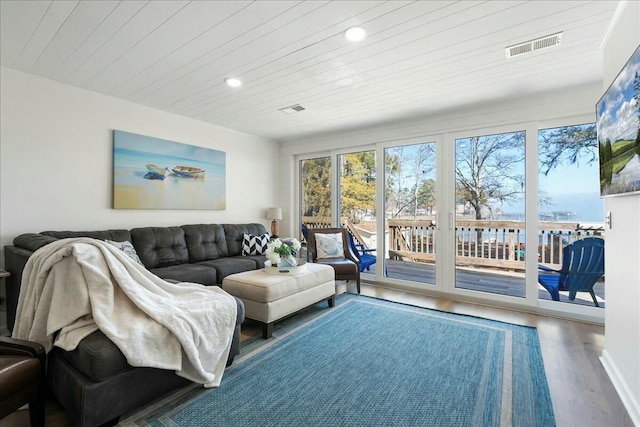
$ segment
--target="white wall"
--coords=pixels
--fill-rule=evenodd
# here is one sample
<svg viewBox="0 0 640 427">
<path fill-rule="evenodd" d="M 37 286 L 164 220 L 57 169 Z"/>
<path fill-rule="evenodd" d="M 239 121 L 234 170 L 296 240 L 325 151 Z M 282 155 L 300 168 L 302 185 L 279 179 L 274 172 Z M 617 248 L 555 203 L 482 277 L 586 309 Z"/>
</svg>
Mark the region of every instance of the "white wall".
<svg viewBox="0 0 640 427">
<path fill-rule="evenodd" d="M 602 362 L 636 425 L 640 426 L 640 195 L 634 195 L 605 198 L 605 211 L 610 211 L 612 215 L 612 228 L 606 231 L 606 247 L 605 264 L 606 278 L 605 346 L 602 357 Z M 602 91 L 606 90 L 640 43 L 640 2 L 627 2 L 618 22 L 604 48 L 604 79 Z"/>
<path fill-rule="evenodd" d="M 141 226 L 163 226 L 196 223 L 231 223 L 260 222 L 269 227 L 265 218 L 266 208 L 276 205 L 278 146 L 275 142 L 69 86 L 2 67 L 0 73 L 0 246 L 10 245 L 14 237 L 22 233 L 49 230 L 97 230 L 111 228 L 131 228 Z M 226 180 L 227 210 L 112 210 L 112 133 L 114 129 L 220 150 L 226 152 L 227 171 Z M 3 252 L 0 261 L 4 266 Z"/>
</svg>

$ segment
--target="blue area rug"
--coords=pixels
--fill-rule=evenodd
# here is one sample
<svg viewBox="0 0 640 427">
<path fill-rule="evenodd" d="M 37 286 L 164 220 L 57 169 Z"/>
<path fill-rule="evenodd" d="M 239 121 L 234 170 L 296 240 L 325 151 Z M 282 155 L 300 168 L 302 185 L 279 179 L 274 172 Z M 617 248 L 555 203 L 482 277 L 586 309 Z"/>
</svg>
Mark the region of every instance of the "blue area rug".
<svg viewBox="0 0 640 427">
<path fill-rule="evenodd" d="M 216 389 L 193 388 L 127 420 L 123 425 L 170 426 L 440 426 L 554 426 L 555 422 L 536 330 L 532 328 L 467 316 L 457 315 L 353 295 L 343 295 L 335 307 L 318 309 L 306 317 L 311 319 L 278 337 L 256 346 L 226 371 L 220 387 Z"/>
</svg>

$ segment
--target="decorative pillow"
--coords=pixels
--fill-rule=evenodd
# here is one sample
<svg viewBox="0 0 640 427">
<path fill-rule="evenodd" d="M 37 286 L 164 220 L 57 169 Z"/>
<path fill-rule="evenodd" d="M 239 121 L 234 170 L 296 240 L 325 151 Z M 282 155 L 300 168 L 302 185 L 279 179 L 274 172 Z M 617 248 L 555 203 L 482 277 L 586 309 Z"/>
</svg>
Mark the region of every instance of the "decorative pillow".
<svg viewBox="0 0 640 427">
<path fill-rule="evenodd" d="M 119 242 L 109 240 L 105 240 L 105 242 L 117 248 L 122 251 L 133 260 L 139 264 L 144 266 L 143 262 L 142 262 L 137 253 L 131 242 L 127 241 Z"/>
<path fill-rule="evenodd" d="M 270 234 L 255 235 L 243 233 L 242 252 L 242 256 L 255 255 L 262 255 L 266 252 L 270 238 Z"/>
<path fill-rule="evenodd" d="M 318 259 L 325 258 L 340 258 L 344 257 L 343 242 L 341 233 L 337 233 L 335 234 L 315 234 L 317 257 Z"/>
</svg>

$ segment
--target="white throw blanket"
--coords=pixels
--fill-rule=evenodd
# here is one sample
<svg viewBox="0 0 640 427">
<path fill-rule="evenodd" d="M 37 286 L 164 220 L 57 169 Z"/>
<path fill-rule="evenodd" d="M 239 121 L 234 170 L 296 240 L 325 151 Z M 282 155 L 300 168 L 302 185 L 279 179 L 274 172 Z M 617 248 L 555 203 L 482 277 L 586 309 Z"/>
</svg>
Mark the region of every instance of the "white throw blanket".
<svg viewBox="0 0 640 427">
<path fill-rule="evenodd" d="M 75 349 L 82 338 L 99 329 L 118 346 L 131 365 L 175 370 L 178 375 L 209 387 L 219 386 L 226 364 L 234 331 L 237 309 L 235 299 L 217 286 L 206 287 L 195 283 L 169 283 L 154 275 L 115 247 L 99 240 L 83 238 L 58 240 L 37 250 L 29 259 L 24 269 L 13 337 L 35 341 L 43 345 L 48 352 L 54 345 L 69 351 Z"/>
</svg>

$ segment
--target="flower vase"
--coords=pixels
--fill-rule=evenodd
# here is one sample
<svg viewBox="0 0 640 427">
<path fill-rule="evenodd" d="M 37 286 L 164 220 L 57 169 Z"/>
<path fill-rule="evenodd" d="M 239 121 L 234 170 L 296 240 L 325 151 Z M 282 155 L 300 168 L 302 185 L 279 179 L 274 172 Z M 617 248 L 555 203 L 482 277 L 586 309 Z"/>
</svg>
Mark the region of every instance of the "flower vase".
<svg viewBox="0 0 640 427">
<path fill-rule="evenodd" d="M 298 260 L 292 255 L 288 255 L 286 256 L 281 258 L 281 262 L 278 265 L 278 267 L 296 267 L 298 264 Z"/>
</svg>

